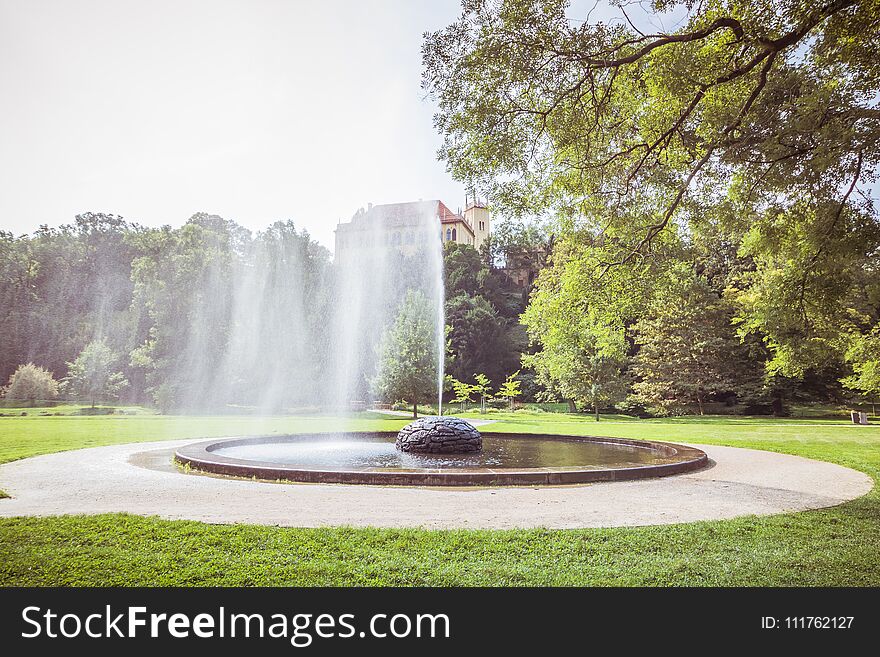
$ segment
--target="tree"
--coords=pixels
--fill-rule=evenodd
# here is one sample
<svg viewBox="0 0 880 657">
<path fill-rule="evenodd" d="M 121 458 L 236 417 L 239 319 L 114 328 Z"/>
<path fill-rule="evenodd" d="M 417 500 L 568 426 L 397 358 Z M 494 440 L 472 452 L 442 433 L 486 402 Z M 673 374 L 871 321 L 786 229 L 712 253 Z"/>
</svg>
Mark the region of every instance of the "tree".
<svg viewBox="0 0 880 657">
<path fill-rule="evenodd" d="M 452 400 L 453 403 L 460 403 L 460 409 L 463 413 L 465 410 L 465 404 L 472 401 L 472 395 L 474 392 L 474 386 L 462 381 L 457 380 L 453 377 L 450 377 L 452 387 L 455 394 Z"/>
<path fill-rule="evenodd" d="M 521 383 L 517 378 L 519 374 L 519 370 L 507 377 L 505 381 L 501 385 L 497 393 L 498 396 L 508 399 L 510 408 L 513 411 L 515 398 L 522 394 L 521 387 L 520 389 Z"/>
<path fill-rule="evenodd" d="M 118 358 L 103 339 L 91 341 L 73 362 L 68 363 L 68 375 L 64 378 L 64 383 L 74 396 L 90 401 L 93 409 L 97 400 L 109 398 L 117 398 L 120 392 L 129 385 L 122 372 L 112 370 Z"/>
<path fill-rule="evenodd" d="M 418 417 L 417 407 L 418 403 L 437 395 L 436 335 L 433 321 L 434 313 L 432 305 L 424 294 L 416 290 L 409 290 L 399 307 L 396 318 L 384 335 L 379 347 L 379 371 L 373 382 L 374 389 L 383 400 L 393 402 L 402 399 L 409 401 L 413 407 L 413 418 Z"/>
<path fill-rule="evenodd" d="M 20 365 L 10 377 L 8 385 L 3 389 L 3 395 L 7 400 L 27 401 L 32 404 L 37 401 L 56 399 L 58 395 L 58 383 L 53 377 L 52 373 L 44 368 L 29 363 L 24 365 Z"/>
<path fill-rule="evenodd" d="M 474 393 L 479 395 L 481 403 L 481 413 L 485 413 L 486 409 L 486 400 L 491 394 L 491 382 L 485 374 L 481 373 L 478 373 L 473 376 L 476 382 L 472 387 Z"/>
<path fill-rule="evenodd" d="M 500 378 L 517 366 L 524 341 L 516 334 L 516 326 L 506 319 L 499 316 L 493 307 L 483 296 L 460 294 L 451 299 L 447 299 L 445 320 L 449 326 L 450 374 L 461 380 L 469 379 L 475 372 L 482 371 L 491 377 Z"/>
<path fill-rule="evenodd" d="M 4 342 L 0 357 L 0 377 L 4 382 L 21 363 L 26 363 L 39 356 L 38 363 L 53 372 L 65 372 L 66 364 L 93 335 L 100 333 L 121 350 L 126 348 L 134 323 L 129 308 L 131 297 L 131 262 L 137 251 L 128 242 L 128 238 L 142 229 L 116 215 L 85 213 L 76 216 L 72 222 L 53 229 L 42 225 L 34 234 L 15 237 L 8 233 L 0 233 L 0 327 Z"/>
<path fill-rule="evenodd" d="M 232 277 L 234 265 L 242 259 L 248 245 L 249 231 L 218 216 L 197 213 L 179 228 L 164 227 L 147 231 L 134 238 L 142 255 L 131 262 L 131 277 L 134 282 L 132 310 L 141 320 L 140 332 L 131 352 L 131 365 L 142 374 L 148 393 L 167 410 L 193 406 L 215 396 L 214 387 L 229 339 L 230 319 L 234 288 Z"/>
<path fill-rule="evenodd" d="M 477 372 L 484 372 L 491 378 L 500 380 L 518 367 L 520 355 L 526 346 L 525 335 L 517 320 L 525 306 L 523 293 L 510 279 L 504 271 L 486 263 L 472 246 L 449 242 L 444 245 L 444 267 L 446 294 L 445 315 L 449 330 L 450 355 L 446 370 L 461 381 L 469 379 Z"/>
<path fill-rule="evenodd" d="M 546 265 L 547 258 L 552 249 L 554 239 L 552 226 L 546 221 L 534 220 L 526 221 L 519 217 L 495 223 L 493 233 L 483 246 L 487 252 L 488 259 L 494 263 L 502 263 L 505 270 L 526 270 L 529 274 L 526 289 L 530 287 L 535 275 Z"/>
<path fill-rule="evenodd" d="M 618 286 L 654 268 L 661 269 L 671 243 L 696 239 L 711 226 L 754 262 L 735 282 L 733 293 L 742 330 L 768 345 L 773 369 L 795 379 L 833 359 L 842 360 L 849 332 L 865 330 L 851 319 L 853 309 L 877 324 L 880 253 L 880 223 L 866 191 L 880 162 L 880 110 L 875 103 L 880 71 L 876 56 L 878 25 L 876 2 L 847 1 L 763 3 L 746 0 L 713 0 L 698 3 L 667 0 L 652 3 L 655 13 L 676 11 L 687 18 L 670 34 L 636 29 L 623 13 L 618 23 L 573 20 L 565 0 L 468 0 L 458 21 L 425 37 L 423 85 L 440 105 L 434 120 L 445 141 L 440 153 L 454 175 L 489 197 L 496 209 L 511 216 L 546 215 L 555 218 L 557 239 L 552 259 L 573 287 L 586 288 L 603 278 L 605 287 Z"/>
<path fill-rule="evenodd" d="M 599 421 L 599 407 L 620 402 L 626 397 L 628 380 L 626 369 L 627 363 L 625 331 L 621 328 L 602 323 L 601 319 L 590 313 L 577 318 L 553 320 L 552 327 L 541 322 L 542 305 L 534 305 L 524 317 L 534 341 L 540 348 L 535 353 L 523 355 L 523 364 L 535 371 L 538 379 L 548 391 L 554 392 L 568 400 L 593 409 L 595 420 Z"/>
<path fill-rule="evenodd" d="M 479 292 L 482 280 L 486 277 L 487 267 L 481 259 L 479 253 L 473 246 L 459 244 L 455 242 L 445 242 L 444 247 L 444 280 L 447 299 L 460 294 L 474 295 Z"/>
<path fill-rule="evenodd" d="M 635 360 L 634 370 L 639 380 L 634 383 L 635 397 L 639 402 L 662 413 L 677 413 L 696 405 L 700 415 L 704 414 L 704 404 L 718 393 L 735 391 L 741 378 L 748 370 L 742 346 L 736 337 L 732 324 L 732 309 L 711 290 L 704 279 L 692 275 L 687 268 L 670 277 L 644 316 L 633 327 L 634 338 L 640 348 Z"/>
<path fill-rule="evenodd" d="M 848 388 L 858 391 L 870 399 L 874 407 L 880 392 L 880 327 L 875 327 L 870 333 L 854 337 L 851 345 L 846 354 L 846 359 L 852 366 L 853 374 L 843 380 L 843 384 Z M 876 407 L 873 414 L 876 415 Z"/>
</svg>

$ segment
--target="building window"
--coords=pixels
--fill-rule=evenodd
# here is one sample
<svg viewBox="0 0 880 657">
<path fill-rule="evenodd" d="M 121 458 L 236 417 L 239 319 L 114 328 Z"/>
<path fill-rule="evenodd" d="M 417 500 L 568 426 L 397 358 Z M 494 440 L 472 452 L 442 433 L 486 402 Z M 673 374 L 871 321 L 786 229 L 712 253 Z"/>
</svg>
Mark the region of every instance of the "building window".
<svg viewBox="0 0 880 657">
<path fill-rule="evenodd" d="M 455 241 L 456 241 L 457 237 L 455 228 L 453 228 L 452 231 L 452 240 Z"/>
<path fill-rule="evenodd" d="M 446 241 L 450 241 L 451 239 L 451 229 L 447 228 L 446 233 Z"/>
</svg>

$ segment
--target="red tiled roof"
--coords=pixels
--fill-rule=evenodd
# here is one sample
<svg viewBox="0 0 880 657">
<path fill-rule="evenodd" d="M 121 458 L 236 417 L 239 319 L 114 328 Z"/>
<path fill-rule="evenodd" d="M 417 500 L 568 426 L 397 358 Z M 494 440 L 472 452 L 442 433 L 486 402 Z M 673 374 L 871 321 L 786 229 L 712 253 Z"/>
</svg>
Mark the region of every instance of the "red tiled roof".
<svg viewBox="0 0 880 657">
<path fill-rule="evenodd" d="M 471 227 L 464 219 L 461 215 L 456 214 L 449 209 L 442 201 L 437 201 L 438 205 L 438 216 L 439 214 L 441 224 L 450 224 L 461 223 L 473 236 L 474 234 L 473 230 Z"/>
<path fill-rule="evenodd" d="M 453 221 L 461 219 L 459 215 L 457 215 L 450 210 L 442 201 L 437 201 L 438 206 L 437 210 L 437 214 L 439 215 L 441 222 Z"/>
</svg>

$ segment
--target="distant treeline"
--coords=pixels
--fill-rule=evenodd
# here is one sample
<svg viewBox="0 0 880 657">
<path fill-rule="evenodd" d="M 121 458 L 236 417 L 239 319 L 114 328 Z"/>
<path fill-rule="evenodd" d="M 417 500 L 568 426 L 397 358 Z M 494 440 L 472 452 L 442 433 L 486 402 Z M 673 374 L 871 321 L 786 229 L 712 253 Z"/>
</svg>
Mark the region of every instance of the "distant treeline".
<svg viewBox="0 0 880 657">
<path fill-rule="evenodd" d="M 206 401 L 213 391 L 204 387 L 204 369 L 225 367 L 226 342 L 230 339 L 231 302 L 238 272 L 255 267 L 264 252 L 276 250 L 279 262 L 296 253 L 300 291 L 311 298 L 314 311 L 299 326 L 307 335 L 300 336 L 318 348 L 327 333 L 316 328 L 323 311 L 319 282 L 328 274 L 329 253 L 290 223 L 278 222 L 256 237 L 239 225 L 213 215 L 197 214 L 180 227 L 145 228 L 113 215 L 87 213 L 77 216 L 73 223 L 56 228 L 42 227 L 32 235 L 18 237 L 0 232 L 0 297 L 4 311 L 0 317 L 0 376 L 4 382 L 20 364 L 32 362 L 61 378 L 67 375 L 71 364 L 92 341 L 100 340 L 112 350 L 115 368 L 123 373 L 129 384 L 121 394 L 126 401 L 151 402 L 170 408 L 200 398 Z M 293 375 L 306 379 L 316 373 L 298 369 Z M 279 307 L 290 300 L 278 298 Z"/>
<path fill-rule="evenodd" d="M 178 227 L 145 228 L 114 215 L 87 213 L 58 228 L 42 227 L 32 235 L 17 236 L 0 231 L 0 380 L 4 385 L 19 367 L 32 362 L 62 383 L 61 396 L 114 397 L 126 402 L 153 404 L 164 410 L 211 409 L 232 405 L 268 407 L 268 411 L 371 399 L 370 381 L 375 372 L 375 348 L 384 326 L 392 321 L 406 289 L 429 291 L 437 284 L 423 254 L 406 257 L 394 250 L 347 273 L 333 264 L 327 250 L 289 222 L 278 222 L 255 235 L 235 222 L 200 212 Z M 526 338 L 517 318 L 525 306 L 525 293 L 473 249 L 446 251 L 456 270 L 447 282 L 451 320 L 449 368 L 462 378 L 484 371 L 499 380 L 517 369 Z M 93 381 L 97 364 L 126 385 L 111 386 Z M 28 369 L 18 389 L 40 372 Z M 76 383 L 70 376 L 82 372 Z"/>
<path fill-rule="evenodd" d="M 381 272 L 366 267 L 346 275 L 332 263 L 329 252 L 290 222 L 279 222 L 256 234 L 222 217 L 197 213 L 180 227 L 145 228 L 109 214 L 79 214 L 73 223 L 23 236 L 0 232 L 0 380 L 4 383 L 23 364 L 33 363 L 62 381 L 61 396 L 107 391 L 125 402 L 152 404 L 163 410 L 229 408 L 231 404 L 275 410 L 371 400 L 376 348 L 383 329 L 394 319 L 406 288 L 430 289 L 432 275 L 421 256 L 390 255 Z M 518 370 L 524 401 L 567 402 L 583 409 L 616 408 L 636 413 L 737 412 L 782 413 L 791 402 L 837 403 L 859 397 L 872 401 L 877 374 L 870 330 L 848 348 L 830 349 L 794 376 L 772 365 L 776 347 L 758 332 L 744 333 L 736 308 L 725 293 L 747 262 L 714 243 L 670 259 L 662 274 L 616 282 L 613 278 L 591 280 L 572 268 L 573 254 L 583 260 L 601 252 L 602 244 L 568 239 L 555 244 L 542 232 L 510 223 L 502 227 L 483 250 L 449 243 L 444 250 L 447 338 L 446 374 L 472 384 L 476 374 L 486 375 L 494 389 Z M 533 289 L 518 286 L 503 265 L 540 267 L 550 249 L 554 254 Z M 97 361 L 107 370 L 99 386 L 89 379 Z M 571 284 L 581 275 L 584 287 Z"/>
</svg>

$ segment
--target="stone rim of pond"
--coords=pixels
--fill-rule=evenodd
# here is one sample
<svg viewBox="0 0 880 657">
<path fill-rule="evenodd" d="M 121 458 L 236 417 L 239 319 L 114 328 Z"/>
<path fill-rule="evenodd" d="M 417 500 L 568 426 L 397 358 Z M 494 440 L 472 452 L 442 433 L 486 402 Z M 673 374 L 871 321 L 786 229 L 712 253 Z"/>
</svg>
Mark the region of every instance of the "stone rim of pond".
<svg viewBox="0 0 880 657">
<path fill-rule="evenodd" d="M 207 440 L 187 445 L 176 450 L 175 461 L 180 465 L 199 472 L 225 476 L 283 482 L 407 486 L 533 486 L 563 485 L 632 480 L 669 476 L 701 469 L 710 464 L 706 453 L 696 448 L 672 443 L 619 438 L 546 434 L 517 434 L 491 433 L 491 438 L 522 437 L 537 440 L 589 442 L 639 447 L 656 451 L 656 463 L 631 467 L 592 467 L 580 465 L 531 468 L 525 467 L 399 468 L 363 467 L 325 468 L 228 457 L 217 453 L 220 449 L 245 445 L 260 445 L 300 440 L 307 438 L 336 436 L 393 439 L 397 432 L 321 432 L 286 436 L 275 435 Z"/>
</svg>

